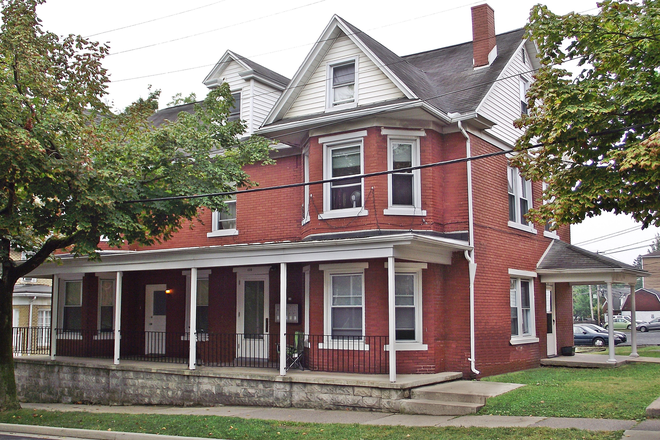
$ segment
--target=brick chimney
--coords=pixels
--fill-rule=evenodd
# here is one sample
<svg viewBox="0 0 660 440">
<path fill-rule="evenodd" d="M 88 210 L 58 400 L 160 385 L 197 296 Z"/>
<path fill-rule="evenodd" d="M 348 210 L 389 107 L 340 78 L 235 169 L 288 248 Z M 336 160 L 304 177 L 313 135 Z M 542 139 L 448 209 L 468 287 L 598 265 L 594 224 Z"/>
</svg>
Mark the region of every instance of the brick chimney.
<svg viewBox="0 0 660 440">
<path fill-rule="evenodd" d="M 471 7 L 472 17 L 473 45 L 473 67 L 475 68 L 489 65 L 496 58 L 497 54 L 495 31 L 494 12 L 492 8 L 487 4 Z"/>
</svg>

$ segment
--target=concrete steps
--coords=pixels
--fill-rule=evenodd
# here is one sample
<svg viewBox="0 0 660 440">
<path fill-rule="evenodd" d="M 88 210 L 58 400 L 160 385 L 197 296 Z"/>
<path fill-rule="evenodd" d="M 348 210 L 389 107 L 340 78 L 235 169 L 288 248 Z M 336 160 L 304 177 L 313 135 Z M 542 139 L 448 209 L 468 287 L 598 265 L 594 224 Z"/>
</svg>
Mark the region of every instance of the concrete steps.
<svg viewBox="0 0 660 440">
<path fill-rule="evenodd" d="M 460 380 L 416 388 L 411 391 L 411 399 L 401 402 L 400 412 L 410 414 L 441 415 L 461 415 L 474 414 L 485 405 L 487 398 L 505 393 L 524 385 L 503 383 Z"/>
</svg>

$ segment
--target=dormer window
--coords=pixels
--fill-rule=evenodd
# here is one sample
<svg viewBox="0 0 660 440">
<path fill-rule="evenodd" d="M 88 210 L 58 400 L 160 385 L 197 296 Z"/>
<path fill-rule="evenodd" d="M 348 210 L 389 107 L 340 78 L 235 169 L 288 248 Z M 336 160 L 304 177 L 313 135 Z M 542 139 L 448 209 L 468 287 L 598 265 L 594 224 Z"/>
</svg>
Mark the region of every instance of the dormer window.
<svg viewBox="0 0 660 440">
<path fill-rule="evenodd" d="M 228 120 L 229 121 L 235 121 L 240 119 L 241 96 L 241 95 L 240 91 L 236 93 L 232 93 L 233 103 L 232 107 L 230 109 Z"/>
<path fill-rule="evenodd" d="M 328 94 L 327 105 L 328 109 L 340 107 L 350 107 L 356 104 L 357 80 L 356 70 L 357 60 L 353 59 L 328 65 Z"/>
<path fill-rule="evenodd" d="M 528 109 L 527 92 L 529 88 L 529 82 L 524 78 L 520 76 L 520 94 L 521 110 L 521 114 L 526 115 L 528 114 Z"/>
</svg>

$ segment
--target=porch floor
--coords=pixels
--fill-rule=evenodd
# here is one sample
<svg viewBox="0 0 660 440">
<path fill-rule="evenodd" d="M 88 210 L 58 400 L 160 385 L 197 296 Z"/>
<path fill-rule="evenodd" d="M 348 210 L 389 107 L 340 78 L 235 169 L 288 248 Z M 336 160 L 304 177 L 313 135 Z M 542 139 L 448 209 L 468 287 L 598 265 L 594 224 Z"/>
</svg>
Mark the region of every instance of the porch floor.
<svg viewBox="0 0 660 440">
<path fill-rule="evenodd" d="M 54 362 L 47 356 L 34 356 L 14 357 L 15 361 L 20 361 L 51 364 L 73 365 L 81 367 L 95 367 L 156 373 L 161 372 L 189 375 L 237 379 L 248 379 L 311 384 L 357 386 L 373 388 L 399 390 L 409 389 L 456 380 L 462 379 L 462 372 L 444 372 L 432 374 L 399 374 L 395 383 L 390 383 L 388 374 L 365 374 L 292 370 L 287 371 L 286 376 L 280 376 L 278 369 L 267 368 L 199 366 L 194 370 L 190 370 L 186 364 L 149 362 L 143 361 L 121 360 L 119 365 L 115 365 L 112 359 L 66 357 L 57 356 Z"/>
<path fill-rule="evenodd" d="M 660 358 L 644 357 L 615 356 L 616 362 L 608 362 L 609 356 L 605 354 L 578 353 L 573 356 L 560 356 L 541 360 L 541 366 L 556 366 L 574 368 L 615 368 L 633 362 L 637 362 L 660 363 Z"/>
</svg>

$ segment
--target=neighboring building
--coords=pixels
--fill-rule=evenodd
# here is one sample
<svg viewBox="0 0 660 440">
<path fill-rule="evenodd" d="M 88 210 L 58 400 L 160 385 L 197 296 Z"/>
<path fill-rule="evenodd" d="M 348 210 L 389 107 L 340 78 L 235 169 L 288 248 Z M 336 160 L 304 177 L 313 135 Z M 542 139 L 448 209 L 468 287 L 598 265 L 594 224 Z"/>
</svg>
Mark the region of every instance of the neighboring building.
<svg viewBox="0 0 660 440">
<path fill-rule="evenodd" d="M 61 265 L 42 265 L 35 274 L 56 276 L 57 313 L 53 320 L 58 333 L 55 355 L 150 359 L 180 360 L 195 365 L 276 367 L 283 355 L 278 346 L 284 332 L 290 344 L 296 331 L 304 334 L 305 368 L 329 372 L 388 373 L 393 383 L 399 374 L 457 372 L 466 377 L 479 377 L 538 366 L 542 357 L 558 355 L 561 347 L 573 345 L 571 283 L 582 282 L 587 271 L 598 272 L 589 278 L 611 283 L 613 278 L 638 274 L 635 269 L 569 246 L 569 227 L 550 232 L 524 218 L 528 209 L 541 203 L 542 183 L 524 180 L 506 159 L 520 133 L 512 124 L 527 109 L 525 93 L 538 66 L 535 45 L 524 39 L 523 29 L 495 35 L 493 9 L 483 4 L 473 8 L 473 42 L 400 57 L 340 17 L 333 17 L 291 81 L 228 51 L 204 81 L 209 87 L 226 81 L 240 98 L 240 116 L 253 132 L 281 142 L 275 165 L 246 167 L 249 174 L 262 187 L 309 183 L 275 191 L 239 194 L 227 213 L 202 212 L 203 223 L 185 227 L 171 240 L 135 252 L 105 250 L 100 262 L 63 257 Z M 171 119 L 181 108 L 159 111 L 155 120 Z M 286 314 L 286 326 L 280 324 L 280 310 Z"/>
<path fill-rule="evenodd" d="M 651 274 L 643 279 L 643 287 L 653 289 L 660 290 L 660 251 L 655 251 L 641 256 L 642 262 L 642 268 Z"/>
<path fill-rule="evenodd" d="M 660 291 L 647 287 L 636 290 L 636 302 L 635 306 L 636 312 L 636 320 L 641 321 L 649 321 L 660 316 Z M 627 296 L 622 307 L 622 314 L 625 316 L 631 316 L 631 311 L 630 296 Z M 654 276 L 652 272 L 650 278 Z"/>
</svg>

